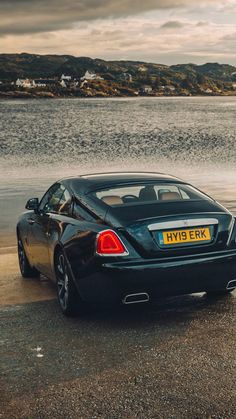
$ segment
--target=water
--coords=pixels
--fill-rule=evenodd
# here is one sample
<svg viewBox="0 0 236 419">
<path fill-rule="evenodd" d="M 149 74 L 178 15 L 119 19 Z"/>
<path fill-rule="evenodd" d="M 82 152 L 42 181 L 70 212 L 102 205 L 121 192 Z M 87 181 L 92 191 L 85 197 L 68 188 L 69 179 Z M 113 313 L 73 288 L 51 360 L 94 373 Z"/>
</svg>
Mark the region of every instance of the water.
<svg viewBox="0 0 236 419">
<path fill-rule="evenodd" d="M 0 230 L 10 234 L 14 230 L 17 216 L 23 209 L 26 199 L 32 196 L 39 196 L 53 181 L 65 176 L 90 172 L 121 170 L 151 170 L 171 173 L 193 183 L 225 204 L 230 209 L 236 212 L 236 97 L 198 98 L 163 98 L 107 99 L 26 100 L 0 101 L 0 208 L 1 212 Z"/>
</svg>

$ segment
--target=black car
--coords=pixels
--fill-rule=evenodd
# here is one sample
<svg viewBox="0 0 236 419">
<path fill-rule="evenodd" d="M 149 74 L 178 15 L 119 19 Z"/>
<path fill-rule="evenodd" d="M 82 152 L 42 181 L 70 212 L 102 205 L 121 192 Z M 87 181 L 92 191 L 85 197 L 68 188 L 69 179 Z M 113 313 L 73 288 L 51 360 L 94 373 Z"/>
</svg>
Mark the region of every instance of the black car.
<svg viewBox="0 0 236 419">
<path fill-rule="evenodd" d="M 229 211 L 211 198 L 185 182 L 172 176 L 158 173 L 108 173 L 78 176 L 61 180 L 52 185 L 40 201 L 36 198 L 30 199 L 26 205 L 27 212 L 23 213 L 17 225 L 18 248 L 20 269 L 23 277 L 35 277 L 41 273 L 56 282 L 59 302 L 63 313 L 68 315 L 89 304 L 121 303 L 128 304 L 155 301 L 158 297 L 199 292 L 218 293 L 227 294 L 236 288 L 236 220 Z"/>
</svg>

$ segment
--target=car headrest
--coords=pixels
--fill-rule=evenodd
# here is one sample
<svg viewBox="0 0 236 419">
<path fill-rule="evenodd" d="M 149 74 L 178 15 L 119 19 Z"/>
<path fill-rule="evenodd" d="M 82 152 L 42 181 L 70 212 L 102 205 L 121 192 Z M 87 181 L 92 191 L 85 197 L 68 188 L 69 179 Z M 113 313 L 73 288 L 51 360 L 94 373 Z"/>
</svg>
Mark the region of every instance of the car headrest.
<svg viewBox="0 0 236 419">
<path fill-rule="evenodd" d="M 180 200 L 181 198 L 180 194 L 177 192 L 163 192 L 159 193 L 159 199 L 162 200 Z"/>
<path fill-rule="evenodd" d="M 158 193 L 158 199 L 161 200 L 161 194 L 167 192 L 172 192 L 170 190 L 166 188 L 161 188 L 163 189 L 159 189 L 157 195 Z"/>
<path fill-rule="evenodd" d="M 139 193 L 139 199 L 142 201 L 155 201 L 157 200 L 157 196 L 153 186 L 147 186 L 143 188 L 142 188 Z"/>
<path fill-rule="evenodd" d="M 102 201 L 108 205 L 116 205 L 123 204 L 123 203 L 122 199 L 118 196 L 112 195 L 108 196 L 105 196 L 101 198 Z"/>
</svg>

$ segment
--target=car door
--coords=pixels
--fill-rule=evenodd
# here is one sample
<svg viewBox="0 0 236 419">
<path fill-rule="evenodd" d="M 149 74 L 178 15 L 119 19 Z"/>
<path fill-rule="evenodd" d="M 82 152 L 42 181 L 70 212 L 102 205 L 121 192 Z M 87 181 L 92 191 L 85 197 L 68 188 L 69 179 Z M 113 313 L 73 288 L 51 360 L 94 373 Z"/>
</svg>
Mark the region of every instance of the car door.
<svg viewBox="0 0 236 419">
<path fill-rule="evenodd" d="M 53 261 L 55 244 L 61 241 L 62 236 L 66 241 L 67 235 L 68 227 L 73 224 L 72 213 L 72 196 L 68 189 L 63 186 L 62 192 L 58 206 L 57 211 L 51 212 L 50 217 L 50 221 L 48 225 L 48 236 L 49 254 L 52 266 Z"/>
<path fill-rule="evenodd" d="M 51 267 L 49 251 L 49 230 L 50 220 L 53 214 L 57 213 L 60 205 L 60 201 L 65 189 L 64 186 L 59 183 L 56 183 L 49 189 L 43 197 L 39 205 L 38 211 L 31 216 L 30 225 L 31 225 L 29 237 L 29 245 L 30 245 L 33 262 L 34 265 L 39 271 L 47 276 L 51 276 Z"/>
</svg>

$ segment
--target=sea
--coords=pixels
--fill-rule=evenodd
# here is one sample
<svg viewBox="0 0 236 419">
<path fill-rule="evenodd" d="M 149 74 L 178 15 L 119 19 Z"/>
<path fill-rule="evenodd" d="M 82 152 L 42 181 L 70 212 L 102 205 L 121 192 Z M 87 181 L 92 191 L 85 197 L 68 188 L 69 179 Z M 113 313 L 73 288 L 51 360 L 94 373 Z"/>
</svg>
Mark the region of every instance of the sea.
<svg viewBox="0 0 236 419">
<path fill-rule="evenodd" d="M 64 177 L 90 173 L 122 171 L 151 171 L 169 173 L 179 177 L 196 186 L 222 203 L 236 215 L 236 97 L 184 97 L 140 98 L 132 98 L 54 99 L 0 100 L 0 235 L 14 235 L 17 220 L 24 207 L 27 200 L 32 197 L 41 197 L 51 183 Z"/>
</svg>

